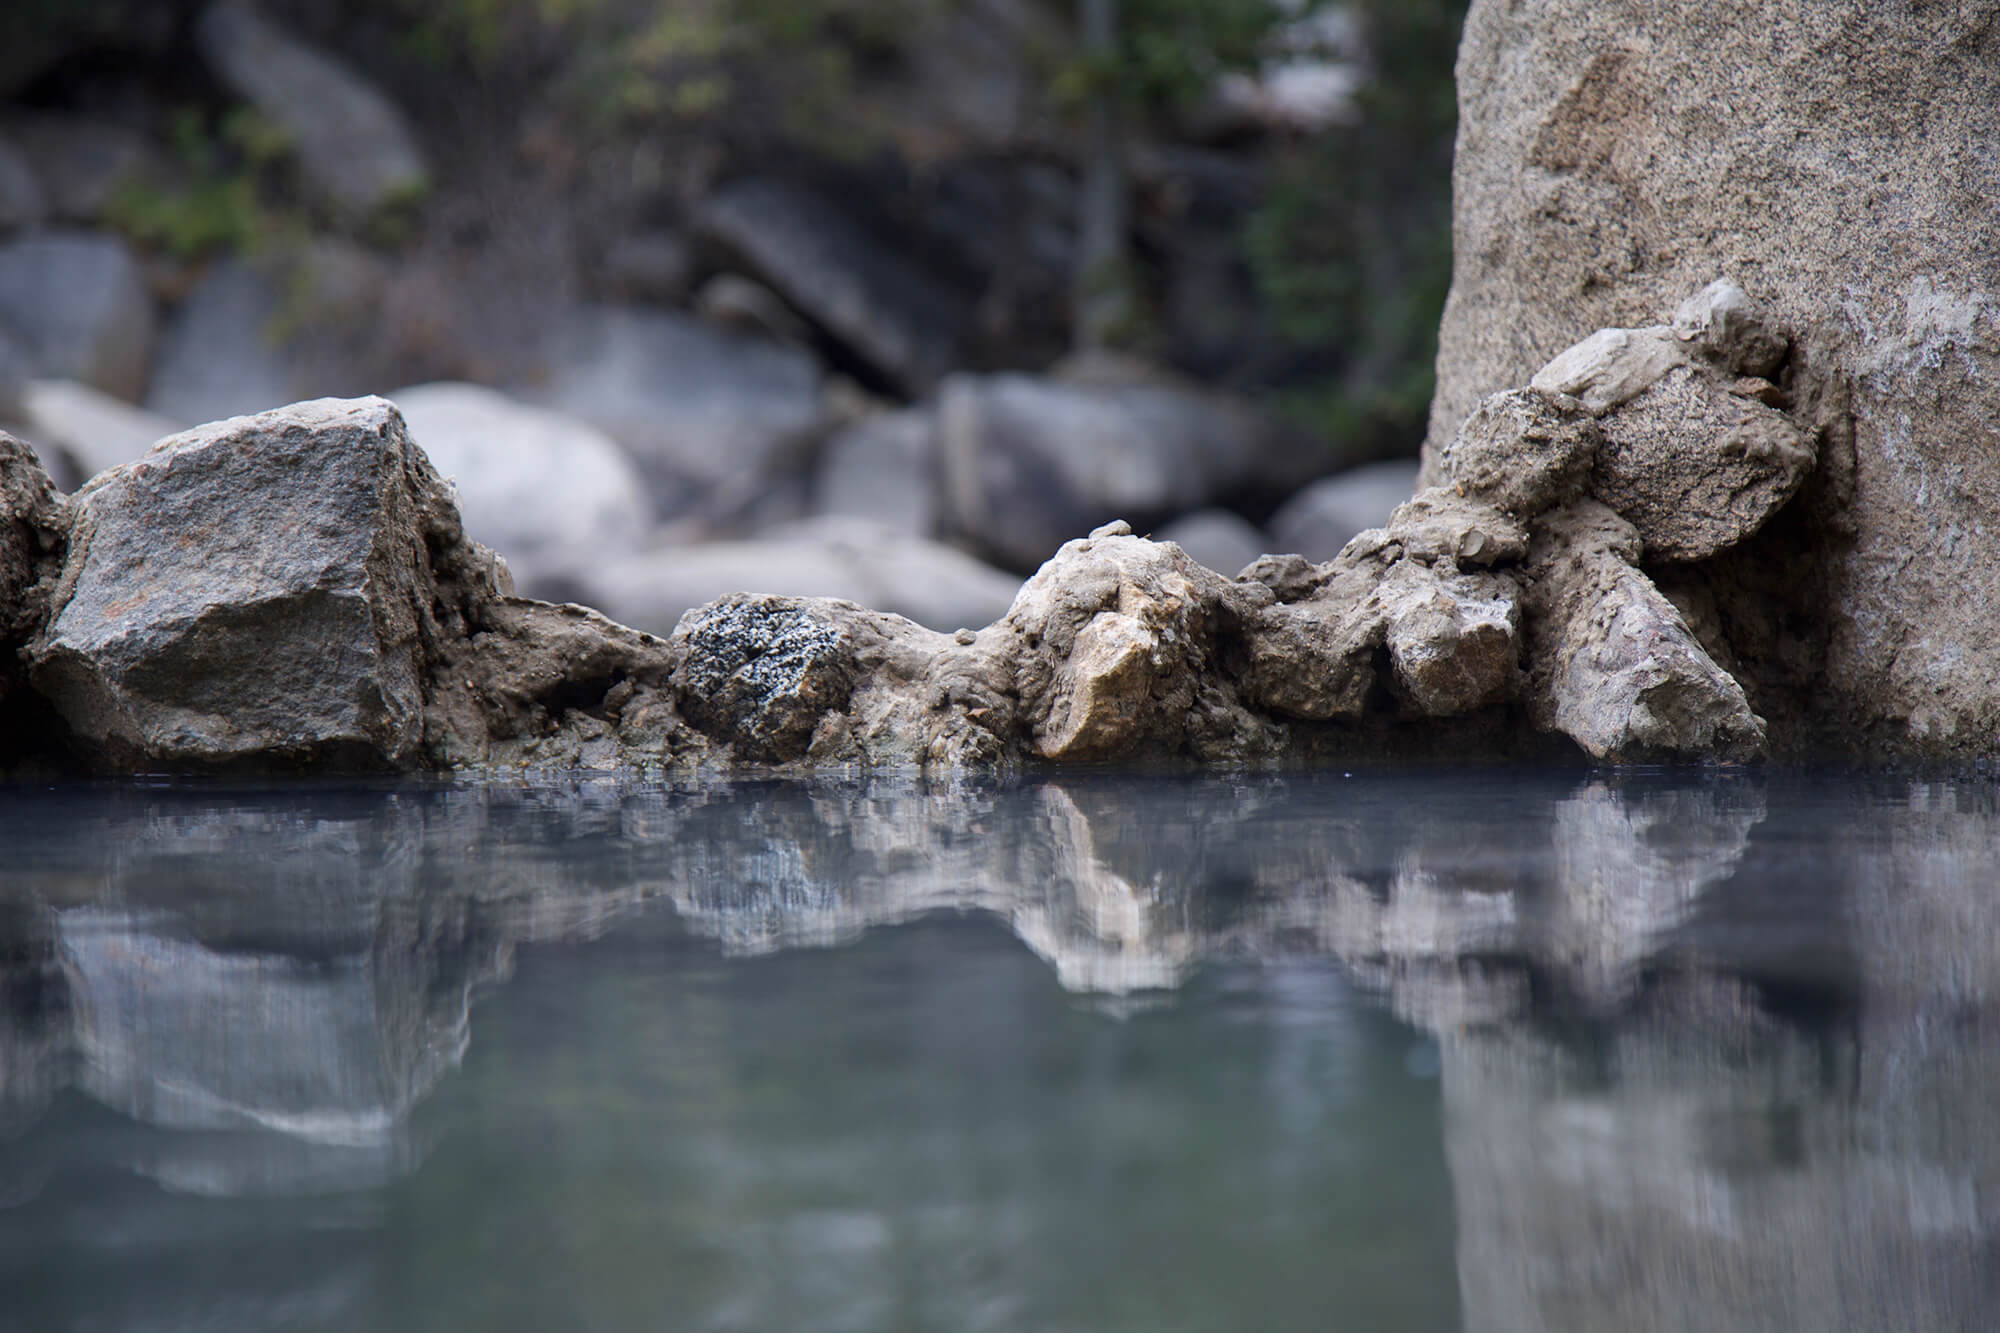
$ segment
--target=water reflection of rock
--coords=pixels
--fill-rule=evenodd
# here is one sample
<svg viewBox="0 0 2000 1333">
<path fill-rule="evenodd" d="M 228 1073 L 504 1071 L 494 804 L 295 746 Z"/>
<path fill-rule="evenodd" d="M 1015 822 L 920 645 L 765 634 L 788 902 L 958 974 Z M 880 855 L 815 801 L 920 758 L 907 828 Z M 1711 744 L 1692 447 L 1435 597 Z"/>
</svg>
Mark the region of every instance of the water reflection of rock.
<svg viewBox="0 0 2000 1333">
<path fill-rule="evenodd" d="M 0 1201 L 24 1198 L 80 1148 L 49 1108 L 75 1088 L 126 1118 L 87 1149 L 180 1192 L 238 1195 L 348 1188 L 397 1178 L 422 1156 L 409 1114 L 453 1067 L 468 1037 L 468 997 L 505 976 L 517 944 L 591 937 L 648 901 L 731 954 L 823 946 L 941 911 L 998 917 L 1074 991 L 1116 994 L 1175 986 L 1205 961 L 1328 956 L 1440 1041 L 1467 1321 L 1474 1329 L 1958 1327 L 1997 1295 L 1980 1259 L 1999 1237 L 2000 1138 L 1982 1108 L 2000 1103 L 1992 1010 L 2000 985 L 2000 822 L 1991 793 L 1959 783 L 1840 787 L 1833 799 L 1776 778 L 1441 777 L 1434 774 L 1347 780 L 1330 774 L 1209 780 L 1076 778 L 1011 786 L 939 786 L 910 779 L 672 788 L 655 785 L 252 793 L 123 790 L 11 801 L 0 813 L 0 1134 Z"/>
<path fill-rule="evenodd" d="M 2000 1025 L 1993 1010 L 2000 959 L 2000 824 L 1991 787 L 1915 783 L 1880 787 L 1840 810 L 1787 808 L 1762 830 L 1738 870 L 1644 960 L 1648 975 L 1615 1012 L 1575 1026 L 1518 1023 L 1446 1033 L 1442 1041 L 1447 1147 L 1460 1219 L 1459 1268 L 1467 1328 L 1482 1333 L 1583 1330 L 1942 1330 L 1991 1328 L 2000 1303 L 2000 1123 Z"/>
</svg>

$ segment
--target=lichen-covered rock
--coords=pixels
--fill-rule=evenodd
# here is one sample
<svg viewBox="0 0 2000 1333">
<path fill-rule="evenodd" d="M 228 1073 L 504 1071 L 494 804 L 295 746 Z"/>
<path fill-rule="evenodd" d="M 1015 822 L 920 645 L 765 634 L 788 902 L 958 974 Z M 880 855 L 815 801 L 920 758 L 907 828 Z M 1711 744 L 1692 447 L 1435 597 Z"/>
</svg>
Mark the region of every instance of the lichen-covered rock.
<svg viewBox="0 0 2000 1333">
<path fill-rule="evenodd" d="M 1524 591 L 1531 629 L 1530 705 L 1540 726 L 1567 734 L 1593 757 L 1624 761 L 1697 758 L 1748 759 L 1762 753 L 1765 725 L 1752 711 L 1740 685 L 1699 646 L 1678 611 L 1635 566 L 1644 548 L 1635 527 L 1601 504 L 1587 500 L 1550 515 L 1539 526 L 1524 570 Z"/>
<path fill-rule="evenodd" d="M 257 417 L 232 419 L 171 437 L 142 459 L 101 475 L 74 497 L 74 524 L 51 622 L 34 648 L 34 680 L 85 746 L 118 762 L 206 765 L 322 763 L 352 768 L 413 765 L 423 734 L 423 658 L 418 629 L 428 570 L 418 493 L 439 484 L 386 401 L 311 401 Z"/>
<path fill-rule="evenodd" d="M 807 600 L 737 594 L 687 613 L 671 639 L 679 663 L 674 682 L 684 715 L 713 738 L 733 746 L 741 758 L 777 762 L 803 757 L 823 717 L 846 708 L 855 679 L 853 650 L 838 624 Z"/>
</svg>

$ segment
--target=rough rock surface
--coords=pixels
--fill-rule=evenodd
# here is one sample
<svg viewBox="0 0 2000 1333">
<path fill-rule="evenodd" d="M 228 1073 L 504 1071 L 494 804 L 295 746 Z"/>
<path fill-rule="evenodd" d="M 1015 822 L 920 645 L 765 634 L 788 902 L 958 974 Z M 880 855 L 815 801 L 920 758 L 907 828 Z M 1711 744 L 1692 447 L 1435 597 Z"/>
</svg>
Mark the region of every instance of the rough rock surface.
<svg viewBox="0 0 2000 1333">
<path fill-rule="evenodd" d="M 319 400 L 255 418 L 232 419 L 172 437 L 139 462 L 102 474 L 76 495 L 69 551 L 48 629 L 33 651 L 35 686 L 53 701 L 80 742 L 117 765 L 152 760 L 170 764 L 299 763 L 388 768 L 411 763 L 423 736 L 423 669 L 418 610 L 426 561 L 415 491 L 438 484 L 419 454 L 410 449 L 395 410 L 379 400 Z"/>
<path fill-rule="evenodd" d="M 0 707 L 14 708 L 12 696 L 23 679 L 20 651 L 47 618 L 50 593 L 61 564 L 66 519 L 63 502 L 34 453 L 26 444 L 0 431 Z M 0 743 L 0 752 L 12 747 Z"/>
<path fill-rule="evenodd" d="M 195 25 L 195 37 L 203 57 L 221 82 L 256 106 L 290 135 L 305 177 L 321 196 L 337 207 L 363 217 L 425 188 L 426 165 L 406 122 L 387 96 L 355 71 L 289 33 L 248 4 L 222 0 L 208 8 Z"/>
<path fill-rule="evenodd" d="M 1597 502 L 1584 501 L 1551 515 L 1539 529 L 1526 566 L 1527 603 L 1536 641 L 1531 646 L 1531 707 L 1543 728 L 1563 731 L 1594 757 L 1626 761 L 1701 754 L 1727 759 L 1749 759 L 1762 751 L 1765 730 L 1737 683 L 1699 646 L 1679 612 L 1636 567 L 1642 544 L 1634 527 Z"/>
<path fill-rule="evenodd" d="M 493 554 L 467 540 L 453 497 L 385 400 L 320 401 L 193 430 L 92 481 L 74 499 L 62 580 L 32 649 L 33 683 L 61 713 L 82 752 L 102 766 L 423 768 L 909 765 L 952 770 L 1031 762 L 1268 762 L 1282 758 L 1437 753 L 1457 736 L 1501 754 L 1538 729 L 1608 761 L 1749 760 L 1763 753 L 1767 730 L 1739 679 L 1707 586 L 1678 576 L 1665 592 L 1649 572 L 1697 569 L 1673 543 L 1696 533 L 1712 553 L 1750 538 L 1790 495 L 1812 460 L 1795 425 L 1739 372 L 1769 362 L 1768 327 L 1724 285 L 1703 292 L 1685 337 L 1593 335 L 1549 373 L 1576 393 L 1531 387 L 1490 397 L 1433 461 L 1440 476 L 1326 562 L 1264 554 L 1232 580 L 1118 519 L 1061 546 L 987 627 L 945 633 L 837 598 L 736 593 L 687 611 L 665 640 L 582 608 L 519 599 Z M 640 601 L 699 554 L 668 549 L 633 567 Z M 1802 457 L 1725 446 L 1746 417 Z M 1681 393 L 1680 419 L 1701 429 L 1669 430 L 1660 403 Z M 1652 380 L 1628 369 L 1633 346 Z"/>
<path fill-rule="evenodd" d="M 2000 493 L 2000 228 L 1990 200 L 2000 195 L 2000 8 L 1993 4 L 1648 5 L 1635 0 L 1560 0 L 1533 6 L 1474 0 L 1460 50 L 1454 281 L 1441 332 L 1426 478 L 1458 424 L 1486 395 L 1521 384 L 1588 329 L 1649 326 L 1722 272 L 1771 312 L 1768 329 L 1792 335 L 1782 366 L 1773 340 L 1736 334 L 1730 301 L 1691 308 L 1668 332 L 1708 330 L 1713 370 L 1772 376 L 1820 461 L 1785 517 L 1697 573 L 1729 643 L 1749 645 L 1783 625 L 1768 651 L 1739 653 L 1782 750 L 1832 743 L 1873 753 L 1960 755 L 1990 751 L 2000 730 L 2000 604 L 1983 595 L 1996 557 L 1993 496 Z"/>
</svg>

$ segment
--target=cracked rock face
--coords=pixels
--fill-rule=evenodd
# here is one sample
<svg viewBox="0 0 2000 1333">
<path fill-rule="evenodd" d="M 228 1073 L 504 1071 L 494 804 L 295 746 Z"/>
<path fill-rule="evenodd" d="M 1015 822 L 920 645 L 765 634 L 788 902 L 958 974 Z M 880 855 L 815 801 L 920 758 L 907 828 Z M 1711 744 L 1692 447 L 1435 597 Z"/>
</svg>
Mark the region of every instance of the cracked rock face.
<svg viewBox="0 0 2000 1333">
<path fill-rule="evenodd" d="M 22 685 L 23 670 L 18 653 L 46 619 L 49 594 L 60 569 L 66 523 L 65 504 L 30 446 L 0 431 L 0 705 Z"/>
</svg>

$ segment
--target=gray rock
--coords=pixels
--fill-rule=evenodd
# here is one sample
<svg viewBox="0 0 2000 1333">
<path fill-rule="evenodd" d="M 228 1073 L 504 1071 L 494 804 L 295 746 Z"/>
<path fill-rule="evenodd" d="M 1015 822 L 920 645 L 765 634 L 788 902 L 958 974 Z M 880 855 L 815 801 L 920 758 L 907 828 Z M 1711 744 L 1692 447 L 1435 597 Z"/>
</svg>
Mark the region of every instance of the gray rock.
<svg viewBox="0 0 2000 1333">
<path fill-rule="evenodd" d="M 1739 337 L 1737 303 L 1704 296 L 1676 323 L 1724 352 L 1716 370 L 1771 372 L 1784 333 L 1795 340 L 1779 372 L 1798 429 L 1815 440 L 1819 461 L 1781 531 L 1738 546 L 1709 579 L 1735 626 L 1783 625 L 1789 650 L 1747 655 L 1779 747 L 1969 756 L 1989 753 L 2000 727 L 2000 601 L 1980 595 L 2000 554 L 1991 496 L 2000 494 L 2000 280 L 1992 199 L 2000 196 L 2000 81 L 1992 5 L 1906 6 L 1839 0 L 1811 5 L 1653 6 L 1634 0 L 1557 0 L 1534 6 L 1474 0 L 1458 60 L 1461 133 L 1454 172 L 1454 279 L 1442 326 L 1428 450 L 1437 451 L 1484 396 L 1518 385 L 1588 330 L 1653 324 L 1726 272 L 1769 313 L 1746 321 L 1770 337 Z"/>
<path fill-rule="evenodd" d="M 1695 344 L 1699 351 L 1733 375 L 1768 378 L 1778 369 L 1789 349 L 1788 338 L 1771 326 L 1768 316 L 1732 281 L 1722 277 L 1686 301 L 1677 309 L 1671 328 L 1679 339 Z"/>
<path fill-rule="evenodd" d="M 1200 564 L 1230 576 L 1255 561 L 1272 544 L 1263 531 L 1233 511 L 1208 507 L 1185 514 L 1158 528 L 1151 534 L 1154 540 L 1175 543 Z"/>
<path fill-rule="evenodd" d="M 33 683 L 57 707 L 79 741 L 115 762 L 189 766 L 318 763 L 350 768 L 405 766 L 416 759 L 423 729 L 423 673 L 418 620 L 428 562 L 419 510 L 438 485 L 388 402 L 322 400 L 214 424 L 171 438 L 142 460 L 100 475 L 73 499 L 75 521 L 52 622 L 34 649 Z"/>
<path fill-rule="evenodd" d="M 818 520 L 780 528 L 753 539 L 668 547 L 625 558 L 594 561 L 575 572 L 573 594 L 623 623 L 664 636 L 691 609 L 733 593 L 838 598 L 907 618 L 935 630 L 985 626 L 1005 614 L 1020 581 L 954 549 L 863 520 Z"/>
<path fill-rule="evenodd" d="M 145 137 L 122 125 L 86 117 L 39 115 L 8 120 L 5 130 L 35 180 L 45 213 L 58 223 L 101 224 L 120 192 L 137 185 L 155 182 L 162 174 L 160 161 Z"/>
<path fill-rule="evenodd" d="M 522 404 L 490 389 L 471 384 L 440 382 L 398 390 L 389 395 L 403 415 L 412 439 L 454 488 L 464 525 L 479 541 L 509 559 L 518 585 L 533 589 L 538 571 L 581 560 L 611 560 L 642 548 L 652 528 L 652 506 L 638 469 L 606 435 L 585 423 Z"/>
<path fill-rule="evenodd" d="M 28 157 L 7 138 L 0 138 L 0 233 L 39 225 L 48 215 L 48 200 Z"/>
<path fill-rule="evenodd" d="M 106 470 L 136 460 L 162 440 L 184 428 L 183 424 L 144 410 L 73 380 L 37 380 L 27 383 L 22 393 L 22 422 L 39 449 L 58 452 L 73 464 L 82 481 Z"/>
<path fill-rule="evenodd" d="M 1266 526 L 1272 546 L 1280 552 L 1301 554 L 1314 563 L 1332 560 L 1360 531 L 1382 525 L 1397 506 L 1409 499 L 1415 488 L 1417 469 L 1414 462 L 1393 461 L 1366 465 L 1311 483 L 1273 513 Z"/>
<path fill-rule="evenodd" d="M 134 402 L 142 395 L 157 332 L 153 304 L 138 263 L 124 241 L 106 233 L 42 230 L 0 245 L 0 323 L 17 335 L 28 349 L 38 376 L 76 380 Z"/>
<path fill-rule="evenodd" d="M 360 218 L 421 192 L 427 184 L 427 166 L 406 121 L 387 97 L 361 74 L 283 29 L 248 4 L 222 0 L 205 10 L 195 27 L 196 40 L 203 58 L 219 81 L 259 109 L 290 136 L 306 181 L 328 204 Z"/>
<path fill-rule="evenodd" d="M 939 523 L 933 414 L 921 408 L 874 413 L 831 434 L 821 445 L 817 462 L 812 504 L 817 513 L 862 518 L 915 537 L 929 537 L 937 531 Z"/>
<path fill-rule="evenodd" d="M 690 492 L 730 485 L 755 489 L 774 473 L 799 465 L 823 428 L 819 370 L 807 354 L 766 341 L 722 333 L 684 315 L 613 306 L 585 306 L 562 326 L 550 355 L 550 371 L 544 385 L 522 389 L 521 396 L 543 407 L 590 422 L 616 440 L 637 462 L 662 510 L 685 505 Z"/>
<path fill-rule="evenodd" d="M 1635 528 L 1602 504 L 1587 500 L 1548 515 L 1538 530 L 1527 563 L 1528 608 L 1533 631 L 1530 703 L 1541 725 L 1567 734 L 1592 756 L 1626 762 L 1705 756 L 1741 760 L 1762 754 L 1765 724 L 1752 711 L 1740 685 L 1701 648 L 1678 611 L 1635 566 L 1642 546 Z"/>
<path fill-rule="evenodd" d="M 1161 379 L 1087 379 L 1081 382 L 1020 374 L 952 376 L 940 390 L 936 412 L 943 493 L 950 527 L 1010 567 L 1033 568 L 1064 542 L 1118 515 L 1149 525 L 1221 499 L 1265 474 L 1270 457 L 1281 450 L 1279 433 L 1247 406 L 1226 396 Z"/>
<path fill-rule="evenodd" d="M 701 209 L 700 223 L 705 235 L 737 256 L 747 268 L 872 368 L 910 394 L 929 389 L 954 365 L 968 312 L 917 267 L 830 202 L 801 187 L 777 179 L 754 178 L 730 183 L 712 194 Z"/>
<path fill-rule="evenodd" d="M 1530 389 L 1577 398 L 1591 414 L 1598 417 L 1630 401 L 1688 361 L 1688 356 L 1674 330 L 1664 325 L 1637 329 L 1603 329 L 1559 354 L 1531 378 Z"/>
</svg>

